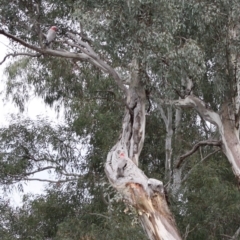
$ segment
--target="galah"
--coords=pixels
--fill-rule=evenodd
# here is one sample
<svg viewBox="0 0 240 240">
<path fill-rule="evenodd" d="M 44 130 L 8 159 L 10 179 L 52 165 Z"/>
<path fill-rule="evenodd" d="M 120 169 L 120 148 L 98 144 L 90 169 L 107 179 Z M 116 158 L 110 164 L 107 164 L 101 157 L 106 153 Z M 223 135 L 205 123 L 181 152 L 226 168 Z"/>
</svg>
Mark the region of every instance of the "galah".
<svg viewBox="0 0 240 240">
<path fill-rule="evenodd" d="M 52 26 L 48 31 L 46 37 L 46 44 L 44 45 L 49 46 L 49 45 L 53 40 L 54 42 L 55 37 L 56 39 L 56 34 L 57 30 L 58 30 L 56 26 Z"/>
</svg>

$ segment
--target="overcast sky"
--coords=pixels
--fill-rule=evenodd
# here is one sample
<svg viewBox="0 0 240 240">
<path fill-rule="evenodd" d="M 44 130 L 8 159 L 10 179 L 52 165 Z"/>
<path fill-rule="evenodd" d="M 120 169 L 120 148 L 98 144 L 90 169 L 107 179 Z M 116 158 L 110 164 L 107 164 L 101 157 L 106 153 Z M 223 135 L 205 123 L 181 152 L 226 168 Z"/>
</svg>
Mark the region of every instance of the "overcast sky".
<svg viewBox="0 0 240 240">
<path fill-rule="evenodd" d="M 52 121 L 55 122 L 63 121 L 63 114 L 57 117 L 57 115 L 54 110 L 44 104 L 43 100 L 39 98 L 32 97 L 27 105 L 26 110 L 23 114 L 24 117 L 28 117 L 33 120 L 37 120 L 39 116 L 42 118 L 48 117 L 47 118 Z M 8 102 L 4 101 L 4 94 L 0 94 L 0 111 L 1 115 L 0 120 L 0 127 L 7 126 L 11 117 L 10 115 L 19 113 L 18 109 L 14 105 L 12 102 Z M 28 193 L 39 194 L 41 193 L 44 187 L 44 183 L 36 181 L 24 184 L 24 193 Z M 2 60 L 9 50 L 7 47 L 8 43 L 8 39 L 0 34 L 0 62 Z M 21 204 L 21 199 L 23 194 L 19 193 L 17 190 L 12 193 L 10 202 L 12 206 L 17 206 Z M 7 61 L 2 65 L 0 65 L 0 72 L 1 76 L 0 83 L 0 92 L 2 93 L 5 87 L 4 84 L 4 80 L 5 76 L 3 74 L 4 67 L 6 66 Z M 49 177 L 46 171 L 38 174 L 34 175 L 34 177 L 39 178 L 45 178 Z M 6 196 L 9 197 L 11 196 Z"/>
</svg>

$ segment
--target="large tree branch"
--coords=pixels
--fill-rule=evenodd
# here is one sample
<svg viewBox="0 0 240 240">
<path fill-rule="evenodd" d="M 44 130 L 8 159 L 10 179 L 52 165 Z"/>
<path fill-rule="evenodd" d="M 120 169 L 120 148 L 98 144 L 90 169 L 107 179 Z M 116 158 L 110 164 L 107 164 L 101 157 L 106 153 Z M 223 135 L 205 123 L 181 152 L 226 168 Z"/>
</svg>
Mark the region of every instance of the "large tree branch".
<svg viewBox="0 0 240 240">
<path fill-rule="evenodd" d="M 180 158 L 176 161 L 178 162 L 176 166 L 178 169 L 184 160 L 185 159 L 189 156 L 193 154 L 193 153 L 197 151 L 200 146 L 210 145 L 211 146 L 216 146 L 221 147 L 221 141 L 209 140 L 205 141 L 201 141 L 194 145 L 192 149 L 183 155 L 179 157 Z"/>
<path fill-rule="evenodd" d="M 69 52 L 61 50 L 54 50 L 47 48 L 40 48 L 36 46 L 32 45 L 21 39 L 3 30 L 0 30 L 0 34 L 1 34 L 9 38 L 27 48 L 40 53 L 43 54 L 48 54 L 46 55 L 61 57 L 66 58 L 70 58 L 80 60 L 86 60 L 89 58 L 86 54 L 82 53 L 77 53 Z"/>
<path fill-rule="evenodd" d="M 194 108 L 200 115 L 204 120 L 209 122 L 220 128 L 221 128 L 222 125 L 221 120 L 219 114 L 210 109 L 204 101 L 195 96 L 195 95 L 192 94 L 187 96 L 183 99 L 173 100 L 168 100 L 156 99 L 160 104 L 167 105 L 174 105 L 178 107 L 185 108 Z"/>
<path fill-rule="evenodd" d="M 208 108 L 206 103 L 204 101 L 193 95 L 190 95 L 183 99 L 179 99 L 171 102 L 176 106 L 185 107 L 190 107 L 196 109 L 198 113 L 202 116 L 204 120 L 209 122 L 219 127 L 221 126 L 221 120 L 219 114 Z"/>
<path fill-rule="evenodd" d="M 84 42 L 79 39 L 76 38 L 73 34 L 69 33 L 68 34 L 72 39 L 76 40 L 78 44 L 77 45 L 72 43 L 68 41 L 65 41 L 68 45 L 77 47 L 77 48 L 81 49 L 82 53 L 75 53 L 62 50 L 54 50 L 47 48 L 42 48 L 32 45 L 21 39 L 1 29 L 0 30 L 0 34 L 1 34 L 9 38 L 27 48 L 44 55 L 57 56 L 55 57 L 69 58 L 79 60 L 86 60 L 88 61 L 105 72 L 106 72 L 112 76 L 119 87 L 126 94 L 127 90 L 119 76 L 115 70 L 110 66 L 102 60 L 100 58 L 94 51 L 88 43 Z"/>
<path fill-rule="evenodd" d="M 102 68 L 106 69 L 110 75 L 112 75 L 120 89 L 122 90 L 126 93 L 127 90 L 122 81 L 115 70 L 109 65 L 106 62 L 102 61 L 98 55 L 92 48 L 89 44 L 88 42 L 85 42 L 78 38 L 73 34 L 68 32 L 69 33 L 67 33 L 70 38 L 74 40 L 78 43 L 78 47 L 80 50 L 91 58 L 95 60 L 98 64 L 100 64 Z"/>
</svg>

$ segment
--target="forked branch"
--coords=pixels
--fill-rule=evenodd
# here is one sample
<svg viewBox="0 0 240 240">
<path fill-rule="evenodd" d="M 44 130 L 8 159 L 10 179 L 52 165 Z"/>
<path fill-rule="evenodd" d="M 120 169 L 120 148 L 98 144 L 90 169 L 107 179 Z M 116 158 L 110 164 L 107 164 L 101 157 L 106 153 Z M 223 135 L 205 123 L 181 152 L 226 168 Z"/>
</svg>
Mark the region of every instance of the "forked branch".
<svg viewBox="0 0 240 240">
<path fill-rule="evenodd" d="M 76 42 L 64 41 L 68 46 L 74 46 L 81 50 L 81 53 L 76 53 L 68 51 L 62 50 L 64 49 L 55 50 L 48 48 L 44 48 L 32 45 L 25 41 L 7 32 L 2 29 L 0 29 L 0 34 L 1 34 L 11 39 L 15 42 L 16 42 L 25 47 L 32 50 L 38 53 L 28 53 L 28 56 L 32 56 L 34 57 L 42 55 L 46 55 L 64 58 L 69 58 L 82 61 L 88 61 L 98 68 L 112 76 L 114 79 L 119 88 L 125 93 L 125 97 L 127 94 L 127 90 L 123 83 L 122 79 L 121 79 L 117 73 L 112 67 L 102 60 L 100 58 L 98 55 L 87 42 L 84 42 L 80 39 L 79 39 L 71 33 L 68 33 L 68 36 Z M 12 56 L 16 56 L 14 54 L 10 55 L 5 56 L 5 57 L 1 63 L 5 61 L 7 57 Z"/>
<path fill-rule="evenodd" d="M 190 156 L 198 150 L 200 146 L 207 146 L 205 145 L 216 146 L 221 147 L 221 141 L 209 140 L 205 141 L 201 141 L 194 145 L 192 149 L 183 155 L 179 157 L 178 161 L 177 162 L 176 168 L 179 168 L 184 160 L 188 157 Z"/>
</svg>

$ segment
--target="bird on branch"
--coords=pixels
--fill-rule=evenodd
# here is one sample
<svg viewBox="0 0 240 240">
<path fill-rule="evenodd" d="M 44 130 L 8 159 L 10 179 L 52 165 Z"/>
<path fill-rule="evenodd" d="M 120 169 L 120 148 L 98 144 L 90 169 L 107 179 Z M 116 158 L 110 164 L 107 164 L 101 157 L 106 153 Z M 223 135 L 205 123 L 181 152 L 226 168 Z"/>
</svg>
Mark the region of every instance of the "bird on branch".
<svg viewBox="0 0 240 240">
<path fill-rule="evenodd" d="M 55 40 L 58 29 L 56 26 L 52 26 L 48 31 L 46 37 L 45 47 L 49 46 L 54 40 Z"/>
</svg>

